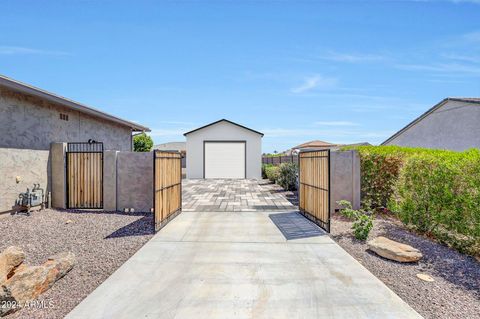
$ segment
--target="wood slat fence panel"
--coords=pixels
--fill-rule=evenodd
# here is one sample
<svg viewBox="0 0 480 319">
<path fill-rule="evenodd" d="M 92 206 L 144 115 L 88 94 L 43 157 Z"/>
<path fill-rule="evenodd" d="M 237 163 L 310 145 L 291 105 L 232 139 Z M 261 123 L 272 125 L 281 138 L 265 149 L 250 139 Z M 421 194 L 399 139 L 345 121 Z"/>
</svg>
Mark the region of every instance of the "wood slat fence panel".
<svg viewBox="0 0 480 319">
<path fill-rule="evenodd" d="M 287 155 L 283 156 L 263 156 L 262 159 L 262 164 L 268 164 L 279 165 L 283 163 L 287 163 L 292 162 L 298 164 L 299 159 L 297 155 Z"/>
<path fill-rule="evenodd" d="M 66 156 L 67 200 L 67 208 L 72 209 L 103 209 L 103 143 L 68 143 Z"/>
<path fill-rule="evenodd" d="M 330 211 L 331 207 L 330 200 L 330 150 L 320 150 L 316 151 L 307 151 L 299 153 L 299 206 L 300 212 L 313 221 L 328 232 L 330 232 Z"/>
<path fill-rule="evenodd" d="M 172 219 L 181 212 L 182 200 L 181 201 L 182 191 L 181 185 L 182 179 L 182 172 L 181 153 L 177 152 L 158 151 L 154 151 L 154 212 L 155 230 L 157 231 L 167 224 Z"/>
</svg>

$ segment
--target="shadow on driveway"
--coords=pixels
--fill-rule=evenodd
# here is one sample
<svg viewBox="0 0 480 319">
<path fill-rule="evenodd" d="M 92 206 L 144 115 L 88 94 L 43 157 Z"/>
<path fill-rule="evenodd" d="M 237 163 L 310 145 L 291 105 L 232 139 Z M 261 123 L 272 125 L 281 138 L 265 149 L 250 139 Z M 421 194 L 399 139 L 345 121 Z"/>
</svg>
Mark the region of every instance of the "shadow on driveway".
<svg viewBox="0 0 480 319">
<path fill-rule="evenodd" d="M 325 231 L 324 231 L 312 222 L 295 212 L 285 213 L 269 214 L 269 217 L 275 225 L 281 232 L 286 239 L 289 240 L 307 238 L 327 235 Z"/>
</svg>

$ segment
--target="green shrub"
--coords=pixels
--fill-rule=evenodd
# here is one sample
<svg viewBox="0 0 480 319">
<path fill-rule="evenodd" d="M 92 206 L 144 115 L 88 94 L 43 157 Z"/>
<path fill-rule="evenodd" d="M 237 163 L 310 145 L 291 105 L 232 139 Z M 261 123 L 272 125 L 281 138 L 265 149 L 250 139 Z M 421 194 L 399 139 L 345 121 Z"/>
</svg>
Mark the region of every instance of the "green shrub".
<svg viewBox="0 0 480 319">
<path fill-rule="evenodd" d="M 471 150 L 466 152 L 420 153 L 410 156 L 404 165 L 395 187 L 395 192 L 389 204 L 390 209 L 397 212 L 403 223 L 421 233 L 430 235 L 462 252 L 473 254 L 480 254 L 480 150 Z"/>
<path fill-rule="evenodd" d="M 369 208 L 384 207 L 385 208 L 393 193 L 395 184 L 398 178 L 401 166 L 402 166 L 402 158 L 396 154 L 387 154 L 367 153 L 365 154 L 361 154 L 361 195 L 362 201 L 370 206 Z"/>
<path fill-rule="evenodd" d="M 275 183 L 279 175 L 279 167 L 277 166 L 272 165 L 270 166 L 266 166 L 265 169 L 265 174 L 268 179 L 272 182 Z"/>
<path fill-rule="evenodd" d="M 266 171 L 267 167 L 271 167 L 275 165 L 272 164 L 262 164 L 262 177 L 263 179 L 267 179 L 268 177 L 267 178 Z"/>
<path fill-rule="evenodd" d="M 359 240 L 367 240 L 369 233 L 373 227 L 373 222 L 374 216 L 363 210 L 354 210 L 350 202 L 345 200 L 342 200 L 337 202 L 341 208 L 340 208 L 339 212 L 343 215 L 349 219 L 353 221 L 352 228 L 353 229 L 355 238 Z"/>
<path fill-rule="evenodd" d="M 361 166 L 361 184 L 362 202 L 366 208 L 386 207 L 397 214 L 401 221 L 410 228 L 434 238 L 462 252 L 476 255 L 480 254 L 480 151 L 476 149 L 460 152 L 391 146 L 362 146 L 353 148 L 359 151 Z"/>
<path fill-rule="evenodd" d="M 362 146 L 358 147 L 349 147 L 343 148 L 344 150 L 353 149 L 359 151 L 361 171 L 361 194 L 362 202 L 367 209 L 373 208 L 386 207 L 392 196 L 403 166 L 409 157 L 419 154 L 429 154 L 436 155 L 457 153 L 449 151 L 436 150 L 421 148 L 414 148 L 394 146 Z"/>
<path fill-rule="evenodd" d="M 279 172 L 278 177 L 276 181 L 276 183 L 286 190 L 292 191 L 297 189 L 297 178 L 298 168 L 296 164 L 294 163 L 282 163 L 279 167 Z"/>
<path fill-rule="evenodd" d="M 151 137 L 145 133 L 140 133 L 142 134 L 138 134 L 133 137 L 134 151 L 137 152 L 148 152 L 152 150 L 153 145 L 153 141 Z"/>
</svg>

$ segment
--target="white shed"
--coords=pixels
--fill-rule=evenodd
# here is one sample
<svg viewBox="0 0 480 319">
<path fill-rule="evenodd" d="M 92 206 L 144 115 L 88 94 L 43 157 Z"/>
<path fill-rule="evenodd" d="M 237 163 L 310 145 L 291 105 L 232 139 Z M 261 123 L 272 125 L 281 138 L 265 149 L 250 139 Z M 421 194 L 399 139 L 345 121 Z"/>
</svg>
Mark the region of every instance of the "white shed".
<svg viewBox="0 0 480 319">
<path fill-rule="evenodd" d="M 261 147 L 263 134 L 259 132 L 228 120 L 223 119 L 185 133 L 186 139 L 186 176 L 191 179 L 200 178 L 204 178 L 261 179 L 261 157 L 262 152 Z"/>
</svg>

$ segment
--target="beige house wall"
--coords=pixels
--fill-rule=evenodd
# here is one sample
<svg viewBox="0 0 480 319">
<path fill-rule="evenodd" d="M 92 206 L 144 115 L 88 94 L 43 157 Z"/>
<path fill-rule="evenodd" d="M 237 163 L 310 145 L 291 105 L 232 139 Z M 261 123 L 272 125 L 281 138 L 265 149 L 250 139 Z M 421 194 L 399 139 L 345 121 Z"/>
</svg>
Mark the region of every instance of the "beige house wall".
<svg viewBox="0 0 480 319">
<path fill-rule="evenodd" d="M 34 183 L 40 183 L 40 187 L 44 189 L 46 196 L 50 188 L 50 152 L 47 150 L 34 150 L 22 149 L 0 148 L 0 213 L 14 209 L 16 201 L 20 193 L 26 192 L 27 188 L 32 189 Z"/>
<path fill-rule="evenodd" d="M 455 101 L 447 101 L 446 103 L 385 144 L 386 145 L 393 145 L 413 147 L 421 147 L 439 149 L 445 149 L 459 151 L 465 150 L 471 148 L 480 148 L 480 104 Z"/>
<path fill-rule="evenodd" d="M 132 151 L 131 129 L 127 127 L 93 117 L 65 107 L 44 101 L 40 99 L 0 88 L 0 148 L 7 148 L 49 150 L 51 142 L 86 142 L 91 139 L 104 143 L 105 149 L 127 151 Z M 68 121 L 60 119 L 60 114 L 68 114 Z"/>
</svg>

